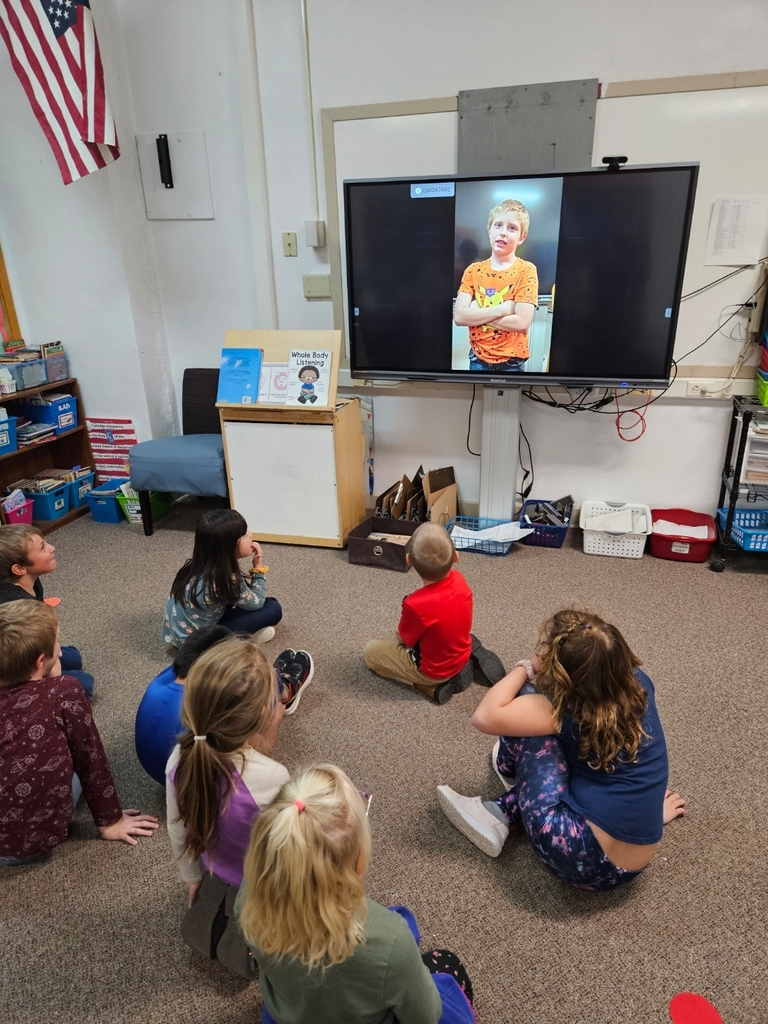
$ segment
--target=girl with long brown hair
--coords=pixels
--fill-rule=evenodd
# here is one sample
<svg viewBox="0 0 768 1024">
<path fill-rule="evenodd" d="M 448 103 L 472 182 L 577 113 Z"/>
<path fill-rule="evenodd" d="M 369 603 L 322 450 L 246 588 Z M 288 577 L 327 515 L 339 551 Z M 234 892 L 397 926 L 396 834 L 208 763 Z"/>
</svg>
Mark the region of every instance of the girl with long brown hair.
<svg viewBox="0 0 768 1024">
<path fill-rule="evenodd" d="M 284 766 L 268 757 L 274 746 L 282 716 L 293 712 L 314 668 L 307 652 L 286 651 L 273 667 L 252 637 L 236 633 L 203 652 L 188 673 L 180 716 L 185 729 L 165 766 L 168 833 L 182 880 L 187 884 L 190 910 L 181 929 L 186 942 L 205 955 L 219 958 L 234 970 L 240 970 L 217 951 L 231 913 L 237 890 L 243 879 L 243 862 L 254 822 L 275 798 L 290 776 Z"/>
<path fill-rule="evenodd" d="M 618 629 L 595 615 L 570 609 L 556 613 L 544 626 L 537 654 L 516 664 L 512 671 L 489 691 L 471 720 L 480 732 L 500 735 L 492 754 L 494 768 L 507 792 L 495 801 L 464 797 L 445 786 L 438 787 L 439 802 L 449 820 L 486 854 L 499 856 L 511 825 L 520 819 L 537 854 L 554 874 L 580 889 L 609 890 L 632 880 L 650 863 L 661 838 L 663 825 L 684 814 L 684 799 L 667 789 L 668 765 L 666 742 L 656 707 L 654 686 Z"/>
<path fill-rule="evenodd" d="M 234 509 L 216 509 L 203 516 L 196 527 L 193 554 L 176 574 L 165 607 L 162 635 L 167 644 L 177 647 L 190 635 L 200 628 L 217 624 L 225 626 L 233 631 L 253 634 L 258 642 L 267 643 L 275 636 L 274 626 L 282 619 L 282 609 L 276 599 L 266 596 L 266 575 L 269 570 L 263 563 L 263 553 L 260 544 L 253 540 L 244 517 Z M 252 564 L 248 573 L 241 572 L 239 560 L 251 557 Z"/>
</svg>

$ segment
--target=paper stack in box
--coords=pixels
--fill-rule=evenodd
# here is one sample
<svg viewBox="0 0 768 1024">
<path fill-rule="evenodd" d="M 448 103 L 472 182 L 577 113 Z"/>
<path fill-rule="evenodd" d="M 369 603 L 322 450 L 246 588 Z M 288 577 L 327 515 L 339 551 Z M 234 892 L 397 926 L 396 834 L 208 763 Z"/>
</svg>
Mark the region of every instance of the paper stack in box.
<svg viewBox="0 0 768 1024">
<path fill-rule="evenodd" d="M 592 515 L 584 519 L 581 525 L 583 529 L 619 534 L 643 534 L 647 532 L 647 519 L 646 514 L 629 509 L 622 509 L 601 514 Z"/>
</svg>

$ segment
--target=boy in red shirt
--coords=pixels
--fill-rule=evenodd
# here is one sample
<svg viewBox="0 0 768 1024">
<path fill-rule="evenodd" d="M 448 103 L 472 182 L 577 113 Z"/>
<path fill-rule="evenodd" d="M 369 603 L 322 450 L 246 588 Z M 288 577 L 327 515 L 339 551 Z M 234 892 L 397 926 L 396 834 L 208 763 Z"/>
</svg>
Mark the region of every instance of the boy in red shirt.
<svg viewBox="0 0 768 1024">
<path fill-rule="evenodd" d="M 157 818 L 136 811 L 122 809 L 89 702 L 78 680 L 61 674 L 57 616 L 53 609 L 39 601 L 14 601 L 0 606 L 0 721 L 4 722 L 0 742 L 0 866 L 29 862 L 65 840 L 77 798 L 82 790 L 102 838 L 137 845 L 136 836 L 149 836 L 158 827 Z"/>
<path fill-rule="evenodd" d="M 471 634 L 473 603 L 472 592 L 464 577 L 453 567 L 459 558 L 449 534 L 445 528 L 434 523 L 424 523 L 416 530 L 410 542 L 406 559 L 422 579 L 422 587 L 403 599 L 397 640 L 376 639 L 369 642 L 364 649 L 364 659 L 368 668 L 380 676 L 411 685 L 440 704 L 447 702 L 452 695 L 468 688 L 477 672 L 479 682 L 490 686 L 506 674 L 503 664 L 494 653 L 484 648 Z"/>
</svg>

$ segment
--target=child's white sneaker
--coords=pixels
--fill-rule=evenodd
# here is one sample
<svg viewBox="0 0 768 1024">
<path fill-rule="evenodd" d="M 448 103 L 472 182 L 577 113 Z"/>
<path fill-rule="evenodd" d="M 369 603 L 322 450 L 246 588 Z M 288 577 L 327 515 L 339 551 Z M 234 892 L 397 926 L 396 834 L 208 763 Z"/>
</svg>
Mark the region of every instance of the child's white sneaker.
<svg viewBox="0 0 768 1024">
<path fill-rule="evenodd" d="M 450 822 L 467 838 L 483 852 L 492 857 L 498 857 L 502 850 L 510 829 L 485 808 L 480 797 L 464 797 L 446 786 L 437 786 L 437 792 L 441 808 Z"/>
<path fill-rule="evenodd" d="M 253 639 L 260 644 L 265 644 L 271 641 L 275 635 L 275 629 L 271 626 L 267 626 L 258 631 L 253 634 Z"/>
<path fill-rule="evenodd" d="M 512 781 L 499 770 L 498 765 L 498 757 L 500 746 L 500 739 L 497 739 L 493 747 L 491 757 L 493 769 L 507 792 L 514 787 L 514 781 Z"/>
</svg>

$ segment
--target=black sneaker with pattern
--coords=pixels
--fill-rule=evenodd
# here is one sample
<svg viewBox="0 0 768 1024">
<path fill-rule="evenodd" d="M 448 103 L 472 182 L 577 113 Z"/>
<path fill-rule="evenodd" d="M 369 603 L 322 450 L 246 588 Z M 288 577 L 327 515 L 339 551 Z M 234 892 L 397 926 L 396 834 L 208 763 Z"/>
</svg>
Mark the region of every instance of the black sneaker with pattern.
<svg viewBox="0 0 768 1024">
<path fill-rule="evenodd" d="M 286 649 L 273 661 L 273 666 L 278 673 L 278 675 L 282 675 L 291 663 L 296 658 L 296 651 L 292 649 Z"/>
<path fill-rule="evenodd" d="M 296 711 L 303 692 L 312 680 L 314 672 L 314 663 L 307 651 L 296 651 L 293 659 L 279 676 L 290 693 L 290 697 L 285 706 L 285 715 L 291 715 Z"/>
<path fill-rule="evenodd" d="M 472 648 L 470 660 L 474 667 L 474 680 L 481 685 L 491 687 L 501 680 L 507 673 L 501 659 L 493 652 L 485 648 L 475 635 L 471 634 Z"/>
</svg>

